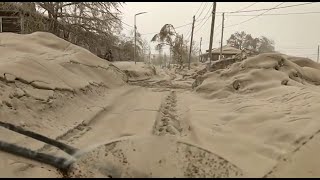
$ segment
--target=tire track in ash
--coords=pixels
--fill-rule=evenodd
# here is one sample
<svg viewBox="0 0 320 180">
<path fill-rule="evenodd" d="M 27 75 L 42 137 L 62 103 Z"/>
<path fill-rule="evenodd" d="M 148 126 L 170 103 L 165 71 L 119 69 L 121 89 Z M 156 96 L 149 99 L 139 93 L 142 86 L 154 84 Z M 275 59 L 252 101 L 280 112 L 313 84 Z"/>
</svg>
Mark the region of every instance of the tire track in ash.
<svg viewBox="0 0 320 180">
<path fill-rule="evenodd" d="M 175 152 L 179 160 L 179 165 L 184 174 L 180 176 L 182 177 L 244 177 L 244 171 L 238 167 L 231 162 L 216 154 L 210 151 L 206 150 L 195 144 L 189 143 L 178 140 L 185 135 L 190 133 L 190 127 L 187 122 L 182 121 L 182 118 L 179 118 L 178 111 L 177 102 L 177 96 L 175 91 L 171 91 L 167 97 L 164 100 L 160 107 L 158 116 L 155 122 L 153 129 L 153 134 L 157 136 L 172 136 L 177 139 L 177 143 Z"/>
<path fill-rule="evenodd" d="M 76 141 L 90 131 L 92 128 L 89 124 L 96 119 L 96 117 L 105 112 L 111 109 L 108 109 L 109 106 L 102 107 L 96 106 L 92 106 L 94 107 L 98 107 L 101 109 L 97 111 L 91 116 L 91 117 L 80 122 L 75 126 L 71 128 L 67 131 L 54 139 L 58 141 L 60 141 L 69 145 L 73 145 L 75 141 Z M 47 144 L 45 144 L 40 148 L 35 151 L 42 153 L 46 153 L 54 155 L 58 153 L 62 153 L 57 148 Z M 114 97 L 110 100 L 110 104 L 118 103 L 117 102 L 117 101 L 119 97 L 124 98 L 129 94 L 136 92 L 137 88 L 131 89 L 125 90 L 118 95 Z M 31 164 L 27 164 L 18 168 L 17 171 L 25 171 L 29 169 L 34 167 L 35 166 Z M 67 154 L 63 153 L 60 155 L 67 156 L 65 155 Z"/>
<path fill-rule="evenodd" d="M 191 86 L 172 83 L 172 81 L 170 80 L 161 80 L 157 81 L 149 80 L 144 80 L 140 81 L 135 81 L 129 82 L 130 85 L 139 86 L 147 88 L 155 89 L 153 88 L 167 89 L 184 90 L 192 90 Z"/>
<path fill-rule="evenodd" d="M 299 151 L 308 143 L 317 136 L 319 136 L 320 134 L 320 130 L 317 130 L 316 132 L 307 137 L 304 136 L 299 138 L 294 143 L 298 145 L 290 152 L 279 157 L 279 162 L 273 167 L 272 168 L 269 172 L 264 175 L 263 178 L 272 178 L 274 173 L 278 171 L 277 170 L 282 166 L 283 166 L 287 165 L 285 164 L 292 160 L 293 156 Z"/>
<path fill-rule="evenodd" d="M 70 129 L 65 133 L 57 137 L 56 140 L 66 143 L 70 144 L 71 146 L 73 143 L 73 141 L 82 136 L 91 129 L 91 127 L 86 125 L 82 123 L 80 123 L 75 127 L 71 129 Z M 53 149 L 56 148 L 50 145 L 47 144 L 38 150 L 38 152 L 48 152 Z"/>
<path fill-rule="evenodd" d="M 83 135 L 92 128 L 90 127 L 85 125 L 81 123 L 75 127 L 69 130 L 65 133 L 55 138 L 55 140 L 69 144 L 70 144 L 77 138 Z M 53 155 L 57 152 L 59 151 L 58 148 L 48 144 L 45 144 L 45 145 L 38 149 L 36 152 L 41 153 L 48 153 Z M 29 169 L 29 168 L 33 168 L 35 166 L 32 164 L 27 164 L 17 169 L 19 171 L 25 171 Z"/>
<path fill-rule="evenodd" d="M 175 91 L 171 91 L 169 95 L 165 98 L 164 102 L 162 103 L 160 107 L 158 116 L 155 122 L 153 129 L 153 134 L 158 136 L 171 135 L 181 135 L 182 131 L 181 124 L 177 115 L 177 109 L 176 111 L 177 101 L 177 96 Z"/>
<path fill-rule="evenodd" d="M 243 171 L 231 162 L 215 153 L 204 149 L 197 145 L 179 140 L 184 134 L 189 131 L 185 123 L 177 112 L 182 110 L 178 106 L 177 91 L 171 91 L 165 97 L 160 105 L 158 115 L 155 120 L 152 130 L 154 136 L 144 139 L 138 139 L 130 138 L 105 144 L 82 156 L 81 158 L 70 172 L 68 177 L 96 177 L 97 174 L 106 177 L 152 177 L 158 175 L 151 175 L 164 167 L 170 167 L 173 163 L 178 165 L 174 177 L 243 177 Z M 154 168 L 148 169 L 140 169 L 135 168 L 136 164 L 146 164 Z M 154 150 L 160 144 L 162 148 L 164 146 L 169 147 L 161 150 L 157 154 Z M 152 154 L 153 160 L 141 158 L 131 158 L 140 156 L 144 157 L 149 155 Z M 167 136 L 164 138 L 160 138 L 156 136 Z M 169 172 L 166 176 L 171 176 Z M 157 141 L 161 139 L 165 141 Z"/>
<path fill-rule="evenodd" d="M 99 108 L 99 110 L 95 111 L 94 112 L 89 118 L 85 119 L 77 124 L 77 125 L 67 131 L 61 135 L 55 138 L 55 140 L 61 141 L 68 144 L 73 145 L 75 141 L 76 141 L 81 137 L 83 136 L 92 129 L 91 124 L 92 123 L 94 123 L 97 118 L 102 114 L 108 112 L 112 110 L 112 105 L 114 105 L 120 101 L 120 99 L 122 99 L 126 98 L 126 96 L 131 94 L 137 91 L 139 89 L 137 88 L 130 89 L 132 88 L 129 89 L 124 91 L 110 99 L 110 104 L 101 107 L 101 106 L 89 106 L 86 108 Z M 46 144 L 41 148 L 36 151 L 41 152 L 48 152 L 54 149 L 55 148 L 51 146 Z"/>
</svg>

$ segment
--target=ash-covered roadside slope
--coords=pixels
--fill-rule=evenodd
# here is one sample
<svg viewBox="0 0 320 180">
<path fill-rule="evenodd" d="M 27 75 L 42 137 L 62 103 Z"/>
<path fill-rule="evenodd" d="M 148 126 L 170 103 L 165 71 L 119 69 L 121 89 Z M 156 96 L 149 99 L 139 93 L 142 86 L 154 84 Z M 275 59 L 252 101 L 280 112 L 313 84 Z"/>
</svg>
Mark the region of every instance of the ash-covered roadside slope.
<svg viewBox="0 0 320 180">
<path fill-rule="evenodd" d="M 183 104 L 190 104 L 188 118 L 193 125 L 197 143 L 201 144 L 229 160 L 242 169 L 248 177 L 316 177 L 320 175 L 316 169 L 319 159 L 315 152 L 320 148 L 316 140 L 319 138 L 320 126 L 319 120 L 320 96 L 320 75 L 319 64 L 309 59 L 290 56 L 274 53 L 258 55 L 205 74 L 198 78 L 198 85 L 190 97 L 186 96 L 183 99 Z"/>
<path fill-rule="evenodd" d="M 107 61 L 96 56 L 85 49 L 68 42 L 52 34 L 44 32 L 34 32 L 36 33 L 22 35 L 11 33 L 0 33 L 0 121 L 24 128 L 30 131 L 36 132 L 51 138 L 63 141 L 64 136 L 73 130 L 84 129 L 79 127 L 84 122 L 89 122 L 91 118 L 101 111 L 103 104 L 109 100 L 108 94 L 115 89 L 126 87 L 127 76 L 119 69 Z M 56 172 L 50 171 L 43 172 L 40 167 L 39 163 L 2 152 L 0 152 L 0 157 L 2 160 L 0 173 L 0 177 L 57 177 Z M 3 141 L 35 150 L 41 149 L 45 144 L 1 127 L 0 132 L 1 141 Z M 27 167 L 34 167 L 33 170 L 25 170 Z"/>
<path fill-rule="evenodd" d="M 228 67 L 214 71 L 214 72 L 207 73 L 201 77 L 202 83 L 196 89 L 197 92 L 202 93 L 202 92 L 212 97 L 223 97 L 236 92 L 242 94 L 256 92 L 285 85 L 301 87 L 302 86 L 319 85 L 320 81 L 320 75 L 319 64 L 310 60 L 296 57 L 291 57 L 286 55 L 274 53 L 267 53 L 252 57 L 241 62 L 237 62 Z"/>
</svg>

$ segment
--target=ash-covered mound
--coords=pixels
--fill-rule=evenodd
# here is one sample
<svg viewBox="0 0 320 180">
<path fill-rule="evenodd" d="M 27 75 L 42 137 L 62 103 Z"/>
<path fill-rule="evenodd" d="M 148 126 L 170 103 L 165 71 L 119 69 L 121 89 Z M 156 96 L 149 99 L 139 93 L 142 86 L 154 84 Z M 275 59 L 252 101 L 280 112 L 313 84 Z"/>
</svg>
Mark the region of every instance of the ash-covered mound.
<svg viewBox="0 0 320 180">
<path fill-rule="evenodd" d="M 35 33 L 23 35 L 11 33 L 0 33 L 0 50 L 1 54 L 0 63 L 0 78 L 4 81 L 12 81 L 16 80 L 33 86 L 40 89 L 57 90 L 65 90 L 74 91 L 78 89 L 83 88 L 91 84 L 100 84 L 102 83 L 107 86 L 123 85 L 125 77 L 123 73 L 108 62 L 96 56 L 85 49 L 68 42 L 52 34 L 43 32 L 35 32 Z"/>
<path fill-rule="evenodd" d="M 107 61 L 96 56 L 85 49 L 72 44 L 49 33 L 41 32 L 24 35 L 9 33 L 0 33 L 0 122 L 9 123 L 19 127 L 22 127 L 29 131 L 38 133 L 50 138 L 59 140 L 64 139 L 73 133 L 79 131 L 77 127 L 83 127 L 83 122 L 88 122 L 101 110 L 98 106 L 109 100 L 107 94 L 115 88 L 119 87 L 126 84 L 126 75 L 119 69 Z M 35 162 L 17 157 L 0 151 L 0 174 L 4 177 L 58 177 L 57 172 L 43 170 L 41 164 L 34 164 Z M 1 137 L 0 142 L 5 142 L 14 145 L 18 145 L 22 147 L 43 152 L 52 150 L 52 147 L 46 147 L 43 143 L 14 132 L 2 128 L 0 132 Z M 84 127 L 81 131 L 85 132 L 90 128 Z"/>
<path fill-rule="evenodd" d="M 290 56 L 286 56 L 288 60 L 289 60 L 297 64 L 302 67 L 307 67 L 314 68 L 320 70 L 320 64 L 308 58 L 300 57 Z"/>
<path fill-rule="evenodd" d="M 224 98 L 233 93 L 242 93 L 242 94 L 258 92 L 264 90 L 281 86 L 297 86 L 320 85 L 320 70 L 316 68 L 320 65 L 304 59 L 293 58 L 282 54 L 274 53 L 266 53 L 253 57 L 249 58 L 241 62 L 237 62 L 231 65 L 230 68 L 218 70 L 204 75 L 197 80 L 203 83 L 196 88 L 196 92 L 203 93 L 212 97 Z"/>
</svg>

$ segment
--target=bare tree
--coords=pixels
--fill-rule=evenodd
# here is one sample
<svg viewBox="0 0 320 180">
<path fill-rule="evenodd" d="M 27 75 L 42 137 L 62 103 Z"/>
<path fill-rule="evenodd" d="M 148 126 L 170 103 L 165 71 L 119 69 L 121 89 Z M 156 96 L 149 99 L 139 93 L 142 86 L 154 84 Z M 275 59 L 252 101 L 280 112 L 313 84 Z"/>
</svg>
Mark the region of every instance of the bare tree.
<svg viewBox="0 0 320 180">
<path fill-rule="evenodd" d="M 122 23 L 120 19 L 121 12 L 118 8 L 124 4 L 119 2 L 35 2 L 31 3 L 9 2 L 1 3 L 1 9 L 17 10 L 17 12 L 22 13 L 25 18 L 24 28 L 26 33 L 29 33 L 37 31 L 45 31 L 50 32 L 64 39 L 86 48 L 97 55 L 103 53 L 108 49 L 110 49 L 119 41 L 117 36 L 120 32 L 122 28 Z"/>
<path fill-rule="evenodd" d="M 108 35 L 115 28 L 121 27 L 121 22 L 119 16 L 121 13 L 118 8 L 121 3 L 119 2 L 36 2 L 36 7 L 45 14 L 47 15 L 50 20 L 52 20 L 52 32 L 57 34 L 58 30 L 58 22 L 66 22 L 70 25 L 79 27 L 83 29 L 91 32 L 104 34 Z"/>
</svg>

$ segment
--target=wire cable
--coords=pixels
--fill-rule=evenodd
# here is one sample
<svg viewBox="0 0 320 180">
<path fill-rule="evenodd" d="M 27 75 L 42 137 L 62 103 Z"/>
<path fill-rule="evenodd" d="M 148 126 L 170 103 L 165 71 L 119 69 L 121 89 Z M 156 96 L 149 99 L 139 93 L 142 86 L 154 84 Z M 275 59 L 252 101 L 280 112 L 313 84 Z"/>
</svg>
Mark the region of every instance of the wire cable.
<svg viewBox="0 0 320 180">
<path fill-rule="evenodd" d="M 203 24 L 207 24 L 206 23 L 209 19 L 211 17 L 209 13 L 209 12 L 213 11 L 212 10 L 212 7 L 211 7 L 205 16 L 206 19 L 198 29 L 196 30 L 194 34 L 195 34 L 205 25 Z M 208 15 L 209 14 L 209 17 Z M 208 17 L 207 18 L 207 16 L 208 16 Z M 196 27 L 196 26 L 195 25 L 195 27 Z"/>
<path fill-rule="evenodd" d="M 180 26 L 175 27 L 174 29 L 178 29 L 192 24 L 193 23 L 187 23 L 189 24 L 185 24 Z M 140 35 L 145 35 L 158 33 L 160 32 L 149 32 L 151 33 L 146 33 Z"/>
<path fill-rule="evenodd" d="M 260 16 L 274 16 L 289 15 L 293 15 L 308 14 L 319 14 L 320 12 L 320 11 L 316 12 L 317 11 L 313 12 L 302 12 L 286 13 L 282 13 L 268 14 L 264 14 Z M 226 15 L 227 17 L 232 16 L 258 16 L 253 14 L 251 15 Z"/>
<path fill-rule="evenodd" d="M 227 13 L 231 13 L 229 14 L 236 13 L 250 12 L 263 11 L 267 10 L 280 9 L 292 7 L 295 7 L 305 5 L 316 3 L 319 3 L 317 2 L 311 2 L 307 3 L 297 4 L 285 6 L 274 8 L 267 8 L 263 9 L 249 10 L 245 11 L 231 12 L 224 12 Z M 216 12 L 219 13 L 224 13 L 222 12 Z"/>
<path fill-rule="evenodd" d="M 204 2 L 201 2 L 201 4 L 198 9 L 196 13 L 195 12 L 195 16 L 199 11 L 201 7 Z"/>
<path fill-rule="evenodd" d="M 239 23 L 227 26 L 224 28 L 227 28 L 235 26 L 240 25 L 247 22 L 252 20 L 270 11 L 277 8 L 279 6 L 285 3 L 286 2 L 281 2 L 283 3 L 280 3 L 274 7 L 266 10 L 266 11 L 258 15 L 248 19 Z"/>
<path fill-rule="evenodd" d="M 254 5 L 258 3 L 259 2 L 257 2 L 250 4 L 250 5 L 245 7 L 245 8 L 240 9 L 236 11 L 234 11 L 234 13 L 242 11 L 248 8 L 253 6 Z"/>
<path fill-rule="evenodd" d="M 207 8 L 208 4 L 208 2 L 206 2 L 201 12 L 197 18 L 196 19 L 196 20 L 202 15 L 203 11 Z"/>
</svg>

